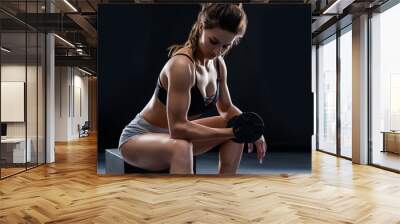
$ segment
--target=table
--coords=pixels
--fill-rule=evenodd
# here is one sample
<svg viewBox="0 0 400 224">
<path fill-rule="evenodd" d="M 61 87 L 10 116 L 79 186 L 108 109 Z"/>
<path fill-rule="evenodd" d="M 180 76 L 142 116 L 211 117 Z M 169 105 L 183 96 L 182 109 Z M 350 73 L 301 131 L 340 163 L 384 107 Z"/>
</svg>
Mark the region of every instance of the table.
<svg viewBox="0 0 400 224">
<path fill-rule="evenodd" d="M 25 144 L 25 138 L 7 138 L 5 139 L 1 139 L 1 157 L 6 160 L 6 163 L 22 163 L 31 162 L 31 156 L 32 158 L 31 149 L 32 142 L 30 138 L 27 138 L 26 140 L 29 144 Z M 25 145 L 27 145 L 26 149 L 26 152 L 25 149 Z"/>
<path fill-rule="evenodd" d="M 400 131 L 383 131 L 380 133 L 383 133 L 383 148 L 382 152 L 390 152 L 400 154 Z"/>
</svg>

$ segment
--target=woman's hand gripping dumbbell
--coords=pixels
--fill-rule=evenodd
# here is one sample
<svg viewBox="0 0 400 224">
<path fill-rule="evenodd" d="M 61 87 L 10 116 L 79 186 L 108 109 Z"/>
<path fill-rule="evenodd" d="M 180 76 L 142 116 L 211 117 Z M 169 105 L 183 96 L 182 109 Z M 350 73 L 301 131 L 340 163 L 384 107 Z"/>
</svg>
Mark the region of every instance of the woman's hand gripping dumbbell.
<svg viewBox="0 0 400 224">
<path fill-rule="evenodd" d="M 248 144 L 248 152 L 251 153 L 255 145 L 257 152 L 257 157 L 261 165 L 264 157 L 265 157 L 267 146 L 266 142 L 263 136 L 264 123 L 261 117 L 257 114 L 253 112 L 245 112 L 241 114 L 233 117 L 228 121 L 227 126 L 228 128 L 232 128 L 235 138 L 231 139 L 235 142 L 240 143 L 244 143 Z"/>
</svg>

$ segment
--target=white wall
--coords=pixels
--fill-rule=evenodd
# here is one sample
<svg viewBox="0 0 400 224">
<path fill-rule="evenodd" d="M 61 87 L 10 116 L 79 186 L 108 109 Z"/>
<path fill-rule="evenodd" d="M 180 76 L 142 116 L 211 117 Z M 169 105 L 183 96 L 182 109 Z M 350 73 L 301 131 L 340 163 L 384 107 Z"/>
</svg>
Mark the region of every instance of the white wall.
<svg viewBox="0 0 400 224">
<path fill-rule="evenodd" d="M 14 65 L 8 64 L 10 65 L 2 65 L 1 68 L 1 80 L 4 81 L 20 81 L 25 82 L 26 68 L 24 63 L 24 65 L 12 64 Z M 25 123 L 23 122 L 10 122 L 12 123 L 7 123 L 7 137 L 25 137 Z M 31 70 L 31 67 L 28 67 L 28 71 Z M 6 110 L 6 108 L 1 108 L 1 110 Z"/>
<path fill-rule="evenodd" d="M 55 103 L 55 124 L 55 141 L 67 141 L 79 138 L 78 128 L 78 124 L 82 126 L 88 119 L 88 78 L 81 72 L 75 68 L 69 67 L 56 67 Z"/>
<path fill-rule="evenodd" d="M 14 64 L 12 65 L 2 65 L 1 68 L 1 80 L 4 81 L 20 81 L 25 82 L 25 77 L 26 73 L 25 69 L 25 64 L 23 65 Z M 23 122 L 9 122 L 11 123 L 7 123 L 7 137 L 25 137 L 25 123 Z M 1 110 L 5 110 L 7 108 L 1 108 Z M 27 70 L 30 70 L 29 66 Z"/>
<path fill-rule="evenodd" d="M 37 104 L 36 93 L 36 80 L 32 78 L 35 76 L 36 78 L 36 66 L 28 66 L 16 64 L 6 64 L 1 66 L 1 81 L 7 82 L 8 81 L 14 81 L 23 82 L 27 83 L 25 79 L 27 74 L 28 78 L 27 97 L 27 106 L 28 134 L 28 138 L 31 133 L 35 133 L 36 137 L 36 123 L 37 119 L 36 108 Z M 7 137 L 25 137 L 25 130 L 26 122 L 7 122 Z M 1 108 L 1 110 L 5 110 L 8 108 Z M 39 72 L 41 72 L 41 68 L 39 66 Z M 39 105 L 40 108 L 43 105 Z"/>
<path fill-rule="evenodd" d="M 69 78 L 68 67 L 56 67 L 55 70 L 55 141 L 68 141 L 68 116 L 69 118 L 68 109 L 68 102 L 69 98 L 68 93 Z"/>
<path fill-rule="evenodd" d="M 77 70 L 75 68 L 74 73 L 74 83 L 73 81 L 74 90 L 73 95 L 74 101 L 73 105 L 74 105 L 72 116 L 73 114 L 72 125 L 72 135 L 76 137 L 78 137 L 78 130 L 77 128 L 78 124 L 83 125 L 85 121 L 88 121 L 88 80 L 87 76 L 83 77 L 81 73 Z M 75 72 L 79 72 L 78 74 Z"/>
<path fill-rule="evenodd" d="M 25 66 L 25 64 L 20 64 L 15 63 L 11 64 L 3 64 L 1 67 L 1 81 L 8 82 L 24 82 L 26 86 L 26 104 L 22 108 L 22 113 L 26 113 L 26 120 L 23 122 L 7 122 L 7 138 L 24 138 L 25 134 L 29 140 L 31 150 L 32 160 L 36 162 L 36 158 L 39 159 L 38 163 L 44 163 L 44 147 L 45 143 L 44 134 L 45 134 L 44 127 L 45 123 L 44 116 L 44 84 L 43 80 L 44 76 L 41 66 L 31 65 Z M 2 112 L 9 109 L 11 109 L 2 107 Z M 8 98 L 4 94 L 2 97 Z M 7 111 L 12 113 L 14 111 Z M 37 157 L 37 153 L 40 155 Z"/>
</svg>

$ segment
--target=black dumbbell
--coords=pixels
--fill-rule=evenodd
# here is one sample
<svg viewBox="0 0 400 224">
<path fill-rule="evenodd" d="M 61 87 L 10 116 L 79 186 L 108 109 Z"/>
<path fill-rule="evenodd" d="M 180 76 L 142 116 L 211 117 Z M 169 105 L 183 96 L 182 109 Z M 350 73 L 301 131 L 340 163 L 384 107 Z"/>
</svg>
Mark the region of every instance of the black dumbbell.
<svg viewBox="0 0 400 224">
<path fill-rule="evenodd" d="M 233 117 L 228 121 L 227 126 L 229 128 L 233 128 L 233 130 L 235 137 L 232 141 L 239 143 L 251 143 L 259 139 L 263 133 L 264 129 L 264 124 L 263 120 L 257 113 L 251 112 L 244 112 L 241 114 Z"/>
</svg>

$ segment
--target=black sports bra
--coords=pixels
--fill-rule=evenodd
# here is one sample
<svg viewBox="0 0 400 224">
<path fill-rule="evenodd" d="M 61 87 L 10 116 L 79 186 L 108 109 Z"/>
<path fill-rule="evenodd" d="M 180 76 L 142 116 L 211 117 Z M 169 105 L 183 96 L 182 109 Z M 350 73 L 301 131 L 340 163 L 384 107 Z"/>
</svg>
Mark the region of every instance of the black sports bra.
<svg viewBox="0 0 400 224">
<path fill-rule="evenodd" d="M 218 77 L 217 80 L 217 87 L 216 94 L 212 96 L 208 97 L 203 97 L 198 87 L 197 86 L 197 76 L 195 76 L 195 84 L 191 89 L 191 103 L 189 107 L 188 116 L 192 116 L 201 115 L 214 107 L 218 98 L 219 94 L 219 79 Z M 160 101 L 165 105 L 166 105 L 167 97 L 167 91 L 162 85 L 160 78 L 158 78 L 157 85 L 155 90 L 155 94 Z M 192 62 L 194 65 L 194 60 L 188 55 L 183 53 L 179 53 L 174 55 L 174 56 L 179 55 L 183 55 L 188 57 Z M 219 78 L 219 63 L 219 62 L 217 59 L 217 72 Z"/>
</svg>

